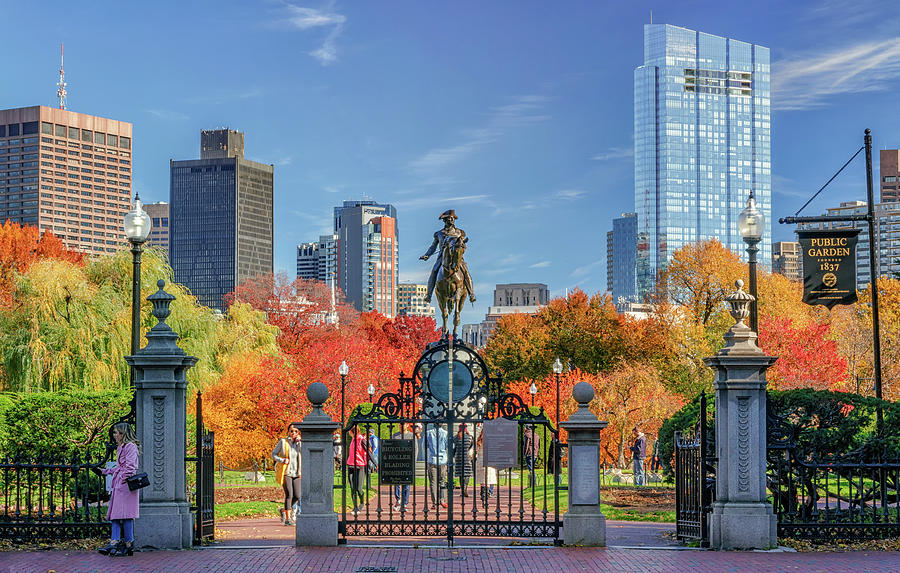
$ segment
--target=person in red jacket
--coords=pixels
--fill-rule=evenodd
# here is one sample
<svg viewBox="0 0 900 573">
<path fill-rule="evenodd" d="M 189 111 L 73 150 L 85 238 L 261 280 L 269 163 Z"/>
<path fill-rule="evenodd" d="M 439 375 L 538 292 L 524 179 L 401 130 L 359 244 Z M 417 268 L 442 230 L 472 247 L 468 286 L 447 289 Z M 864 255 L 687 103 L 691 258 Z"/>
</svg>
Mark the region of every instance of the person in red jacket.
<svg viewBox="0 0 900 573">
<path fill-rule="evenodd" d="M 354 507 L 352 511 L 353 515 L 357 515 L 366 501 L 365 474 L 369 459 L 369 455 L 366 437 L 364 433 L 359 433 L 359 426 L 353 426 L 350 430 L 351 439 L 348 445 L 347 460 L 347 469 L 352 498 Z"/>
</svg>

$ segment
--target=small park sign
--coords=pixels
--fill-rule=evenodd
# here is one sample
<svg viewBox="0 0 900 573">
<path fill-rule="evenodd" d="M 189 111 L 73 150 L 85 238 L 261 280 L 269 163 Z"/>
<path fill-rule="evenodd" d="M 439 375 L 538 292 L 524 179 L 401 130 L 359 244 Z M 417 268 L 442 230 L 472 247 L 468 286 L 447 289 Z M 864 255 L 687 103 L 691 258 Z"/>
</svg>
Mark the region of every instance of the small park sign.
<svg viewBox="0 0 900 573">
<path fill-rule="evenodd" d="M 860 229 L 832 229 L 828 230 L 797 230 L 798 240 L 802 251 L 803 277 L 804 285 L 803 302 L 812 305 L 824 305 L 830 309 L 834 306 L 851 304 L 857 301 L 856 283 L 857 279 L 856 252 L 857 236 Z"/>
</svg>

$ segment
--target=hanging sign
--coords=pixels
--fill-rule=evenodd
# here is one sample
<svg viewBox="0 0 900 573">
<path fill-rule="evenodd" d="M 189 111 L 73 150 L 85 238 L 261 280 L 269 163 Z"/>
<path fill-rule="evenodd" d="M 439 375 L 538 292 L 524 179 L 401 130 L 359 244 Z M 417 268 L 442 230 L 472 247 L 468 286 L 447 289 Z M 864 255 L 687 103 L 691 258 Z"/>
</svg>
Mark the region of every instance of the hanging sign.
<svg viewBox="0 0 900 573">
<path fill-rule="evenodd" d="M 856 252 L 858 229 L 832 229 L 828 230 L 796 230 L 802 254 L 804 280 L 803 302 L 812 305 L 824 305 L 830 309 L 837 305 L 848 305 L 857 301 L 856 285 L 857 281 Z"/>
</svg>

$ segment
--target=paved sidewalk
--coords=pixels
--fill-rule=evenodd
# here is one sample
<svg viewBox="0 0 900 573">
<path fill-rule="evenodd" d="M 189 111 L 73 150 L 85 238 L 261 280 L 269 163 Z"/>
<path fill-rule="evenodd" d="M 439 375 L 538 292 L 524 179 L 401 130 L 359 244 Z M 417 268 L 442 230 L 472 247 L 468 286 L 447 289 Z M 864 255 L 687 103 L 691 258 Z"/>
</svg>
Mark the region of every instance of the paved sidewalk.
<svg viewBox="0 0 900 573">
<path fill-rule="evenodd" d="M 220 522 L 216 523 L 217 547 L 292 546 L 295 538 L 295 531 L 293 527 L 283 525 L 277 518 L 255 518 Z M 669 523 L 618 521 L 607 521 L 607 545 L 615 547 L 678 547 L 679 545 L 674 539 L 675 524 Z M 457 546 L 492 545 L 532 544 L 536 541 L 544 541 L 550 545 L 551 540 L 493 538 L 459 538 Z M 442 546 L 446 543 L 440 538 L 418 538 L 404 537 L 387 540 L 389 544 L 395 546 L 411 546 L 415 545 Z M 367 545 L 376 544 L 382 540 L 366 537 L 350 538 L 349 545 Z"/>
<path fill-rule="evenodd" d="M 142 552 L 130 558 L 111 558 L 88 552 L 56 552 L 0 553 L 0 571 L 19 573 L 47 573 L 51 571 L 77 573 L 217 571 L 226 572 L 278 572 L 297 571 L 319 573 L 386 572 L 407 573 L 432 572 L 515 573 L 599 571 L 708 572 L 821 572 L 852 571 L 862 573 L 900 571 L 900 552 L 810 553 L 776 553 L 534 547 L 530 548 L 467 548 L 463 549 L 361 548 L 357 547 L 317 548 L 282 547 L 253 549 L 216 549 Z"/>
</svg>

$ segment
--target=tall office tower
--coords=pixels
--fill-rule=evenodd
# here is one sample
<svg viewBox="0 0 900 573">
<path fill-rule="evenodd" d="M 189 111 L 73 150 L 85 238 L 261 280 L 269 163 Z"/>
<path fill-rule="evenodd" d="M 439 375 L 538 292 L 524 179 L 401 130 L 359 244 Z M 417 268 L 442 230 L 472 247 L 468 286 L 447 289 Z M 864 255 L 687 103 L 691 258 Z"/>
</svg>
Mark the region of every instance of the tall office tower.
<svg viewBox="0 0 900 573">
<path fill-rule="evenodd" d="M 479 346 L 486 344 L 498 322 L 505 315 L 522 313 L 527 314 L 534 314 L 543 306 L 549 303 L 550 294 L 547 285 L 542 283 L 513 283 L 509 284 L 496 284 L 493 299 L 493 305 L 489 307 L 484 320 L 479 324 L 463 325 L 463 338 L 466 343 Z"/>
<path fill-rule="evenodd" d="M 296 265 L 297 271 L 297 278 L 305 280 L 317 280 L 318 254 L 319 242 L 309 242 L 307 243 L 301 243 L 297 248 L 297 261 Z"/>
<path fill-rule="evenodd" d="M 900 150 L 895 149 L 891 150 L 880 150 L 880 157 L 881 203 L 900 202 Z"/>
<path fill-rule="evenodd" d="M 632 302 L 637 302 L 636 265 L 637 243 L 636 213 L 624 213 L 621 217 L 613 220 L 613 230 L 607 233 L 607 289 L 615 301 Z"/>
<path fill-rule="evenodd" d="M 397 309 L 398 315 L 435 317 L 434 306 L 425 302 L 424 297 L 427 291 L 427 284 L 421 283 L 402 283 L 398 285 L 397 304 Z"/>
<path fill-rule="evenodd" d="M 772 260 L 772 272 L 781 274 L 790 280 L 794 281 L 798 281 L 802 280 L 802 259 L 799 242 L 775 242 L 772 246 L 773 251 Z"/>
<path fill-rule="evenodd" d="M 337 258 L 337 235 L 321 235 L 318 242 L 301 243 L 297 248 L 297 279 L 314 280 L 330 283 L 336 272 Z"/>
<path fill-rule="evenodd" d="M 175 273 L 175 280 L 189 288 L 202 305 L 222 309 L 224 296 L 246 279 L 273 272 L 273 213 L 274 167 L 243 159 L 243 134 L 227 130 L 201 131 L 201 160 L 170 161 L 170 262 Z"/>
<path fill-rule="evenodd" d="M 876 247 L 876 268 L 875 275 L 879 277 L 888 276 L 900 272 L 900 227 L 897 223 L 900 219 L 900 201 L 895 202 L 886 202 L 874 205 L 875 231 L 878 243 Z M 857 289 L 862 290 L 867 287 L 871 279 L 869 251 L 868 221 L 846 222 L 800 223 L 797 228 L 807 229 L 859 228 L 860 232 L 858 236 L 856 256 L 857 266 Z M 862 201 L 841 202 L 839 207 L 828 208 L 826 214 L 832 216 L 865 215 L 867 211 L 867 203 Z"/>
<path fill-rule="evenodd" d="M 390 204 L 379 204 L 369 200 L 344 201 L 342 206 L 334 208 L 334 228 L 338 243 L 337 281 L 347 300 L 358 310 L 365 312 L 375 310 L 388 317 L 396 317 L 396 295 L 399 275 L 398 262 L 399 257 L 396 209 Z"/>
<path fill-rule="evenodd" d="M 751 189 L 755 194 L 757 205 L 767 219 L 759 249 L 759 260 L 771 261 L 770 57 L 768 48 L 664 24 L 652 24 L 644 26 L 644 63 L 634 71 L 635 125 L 635 204 L 638 238 L 638 295 L 642 296 L 654 288 L 657 275 L 664 270 L 673 252 L 687 244 L 715 237 L 746 261 L 745 246 L 736 226 L 739 214 L 744 209 Z"/>
<path fill-rule="evenodd" d="M 8 220 L 37 227 L 41 233 L 48 230 L 62 239 L 67 248 L 95 255 L 112 252 L 126 244 L 123 227 L 124 216 L 130 210 L 132 190 L 132 125 L 128 123 L 44 106 L 0 110 L 0 223 Z"/>
<path fill-rule="evenodd" d="M 170 235 L 169 230 L 169 215 L 170 213 L 169 204 L 165 202 L 157 202 L 150 204 L 145 204 L 143 207 L 148 216 L 151 220 L 151 232 L 147 241 L 147 245 L 158 247 L 165 249 L 168 253 Z"/>
</svg>

